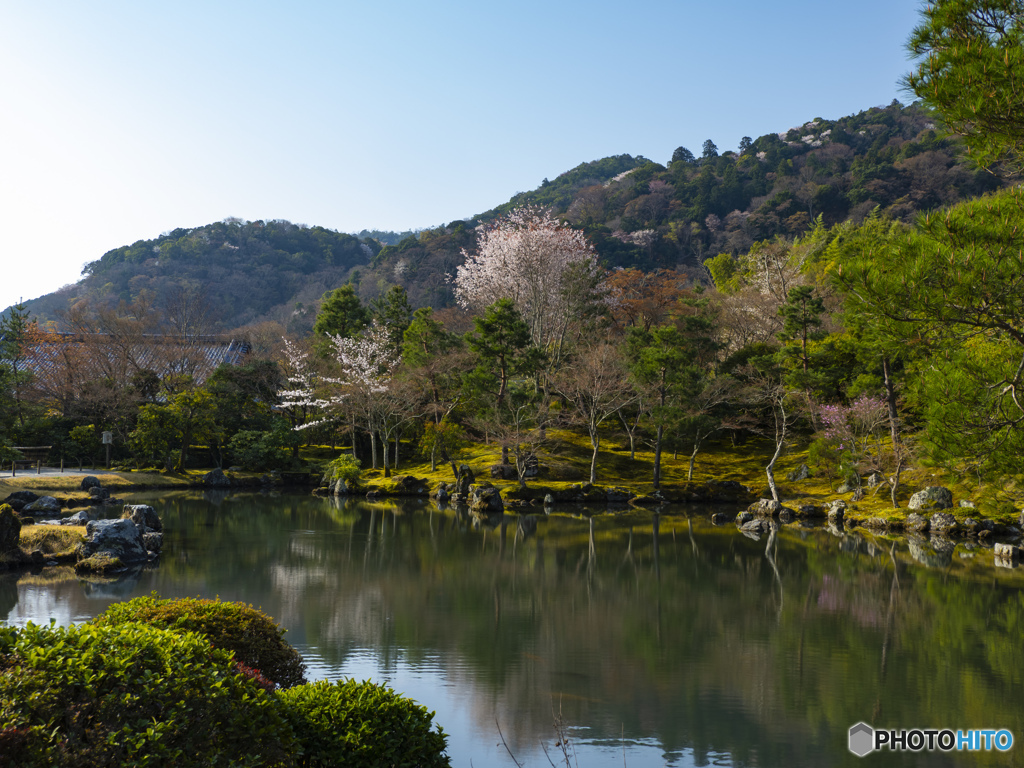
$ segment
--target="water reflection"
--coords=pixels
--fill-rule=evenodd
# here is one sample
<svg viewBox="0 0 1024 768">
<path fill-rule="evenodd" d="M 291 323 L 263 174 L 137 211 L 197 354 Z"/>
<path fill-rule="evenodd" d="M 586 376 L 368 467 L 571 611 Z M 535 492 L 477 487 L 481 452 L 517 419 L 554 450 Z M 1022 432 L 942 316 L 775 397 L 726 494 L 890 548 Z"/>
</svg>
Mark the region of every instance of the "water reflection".
<svg viewBox="0 0 1024 768">
<path fill-rule="evenodd" d="M 358 499 L 216 494 L 171 496 L 155 501 L 164 518 L 166 537 L 163 561 L 114 583 L 28 575 L 0 577 L 0 615 L 10 622 L 83 620 L 118 600 L 156 590 L 163 596 L 210 596 L 255 603 L 283 623 L 317 676 L 385 679 L 434 710 L 451 738 L 455 766 L 513 764 L 499 744 L 496 721 L 517 758 L 530 765 L 548 764 L 538 744 L 554 745 L 553 717 L 561 712 L 582 766 L 626 765 L 831 765 L 857 762 L 846 750 L 846 728 L 861 720 L 885 727 L 1006 727 L 1024 740 L 1020 638 L 1024 617 L 1020 570 L 998 569 L 959 546 L 941 552 L 927 539 L 893 542 L 839 529 L 774 526 L 757 541 L 740 535 L 733 526 L 712 526 L 709 514 L 691 507 L 666 513 L 626 512 L 613 516 L 505 515 L 479 516 L 422 502 L 365 502 Z M 871 760 L 912 764 L 920 760 L 875 754 Z M 939 754 L 926 756 L 937 765 L 955 759 Z"/>
</svg>

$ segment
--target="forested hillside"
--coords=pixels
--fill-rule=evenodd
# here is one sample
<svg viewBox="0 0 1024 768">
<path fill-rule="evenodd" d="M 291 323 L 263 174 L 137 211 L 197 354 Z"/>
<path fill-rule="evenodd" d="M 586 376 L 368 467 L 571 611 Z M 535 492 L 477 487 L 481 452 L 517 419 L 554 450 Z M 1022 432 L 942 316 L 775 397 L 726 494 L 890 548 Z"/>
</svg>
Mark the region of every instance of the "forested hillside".
<svg viewBox="0 0 1024 768">
<path fill-rule="evenodd" d="M 213 310 L 214 327 L 225 330 L 272 319 L 297 334 L 310 330 L 322 294 L 352 280 L 364 304 L 379 298 L 393 285 L 403 286 L 413 307 L 446 307 L 455 304 L 450 277 L 476 245 L 476 227 L 525 204 L 544 206 L 586 233 L 603 266 L 679 270 L 698 280 L 708 279 L 701 263 L 718 253 L 743 254 L 757 241 L 801 236 L 819 216 L 826 226 L 849 219 L 859 223 L 874 209 L 908 223 L 920 213 L 999 188 L 999 177 L 962 162 L 957 139 L 937 134 L 936 116 L 923 106 L 892 104 L 833 121 L 817 118 L 790 130 L 742 141 L 736 151 L 720 151 L 710 139 L 696 153 L 679 146 L 665 165 L 637 156 L 621 155 L 583 164 L 474 218 L 415 233 L 363 231 L 357 236 L 280 221 L 229 220 L 192 229 L 181 229 L 115 249 L 85 267 L 83 281 L 27 304 L 33 315 L 48 321 L 85 297 L 93 306 L 132 302 L 148 293 L 158 299 L 176 286 L 203 287 Z"/>
<path fill-rule="evenodd" d="M 453 222 L 382 249 L 359 285 L 362 300 L 371 300 L 392 283 L 404 286 L 413 305 L 447 306 L 455 300 L 443 277 L 463 261 L 460 249 L 472 250 L 474 224 L 490 221 L 516 207 L 530 204 L 544 206 L 584 230 L 604 266 L 682 270 L 702 280 L 701 262 L 720 253 L 741 254 L 758 241 L 795 237 L 809 230 L 819 215 L 826 226 L 850 219 L 858 223 L 876 208 L 890 217 L 910 223 L 920 213 L 984 193 L 1002 185 L 997 176 L 964 163 L 956 139 L 937 133 L 937 117 L 924 106 L 893 104 L 832 121 L 818 118 L 787 131 L 744 140 L 736 151 L 720 151 L 710 139 L 696 153 L 679 146 L 665 165 L 640 157 L 621 155 L 582 165 L 467 222 Z"/>
</svg>

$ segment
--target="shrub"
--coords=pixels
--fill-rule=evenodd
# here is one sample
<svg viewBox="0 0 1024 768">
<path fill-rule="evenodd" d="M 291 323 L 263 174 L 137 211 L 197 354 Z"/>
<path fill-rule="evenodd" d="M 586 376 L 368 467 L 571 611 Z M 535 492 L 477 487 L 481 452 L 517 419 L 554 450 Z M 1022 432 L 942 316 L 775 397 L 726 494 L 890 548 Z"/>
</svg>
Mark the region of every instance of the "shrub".
<svg viewBox="0 0 1024 768">
<path fill-rule="evenodd" d="M 194 633 L 173 632 L 133 622 L 115 626 L 80 625 L 64 628 L 29 625 L 23 629 L 0 628 L 0 764 L 37 767 L 85 768 L 95 766 L 263 766 L 291 764 L 295 743 L 281 700 L 235 669 L 230 652 L 212 648 L 206 639 Z"/>
<path fill-rule="evenodd" d="M 233 462 L 250 471 L 263 471 L 269 469 L 278 468 L 287 464 L 288 460 L 286 435 L 279 431 L 264 431 L 244 430 L 238 432 L 232 437 L 227 446 Z"/>
<path fill-rule="evenodd" d="M 299 653 L 282 638 L 286 632 L 264 613 L 247 604 L 199 599 L 160 599 L 155 595 L 112 605 L 91 623 L 98 625 L 118 625 L 130 622 L 142 622 L 170 630 L 195 632 L 206 637 L 210 644 L 217 648 L 233 651 L 237 661 L 259 672 L 278 686 L 285 688 L 305 682 L 305 665 Z"/>
<path fill-rule="evenodd" d="M 348 454 L 344 454 L 328 463 L 325 474 L 329 480 L 343 480 L 354 485 L 358 485 L 360 479 L 361 467 L 359 460 Z"/>
<path fill-rule="evenodd" d="M 331 765 L 349 768 L 377 768 L 381 766 L 416 766 L 422 768 L 439 768 L 449 766 L 449 759 L 445 754 L 447 737 L 440 727 L 432 731 L 433 713 L 386 687 L 367 682 L 349 680 L 333 683 L 322 681 L 292 688 L 279 693 L 303 753 L 299 764 L 307 768 L 326 768 Z"/>
</svg>

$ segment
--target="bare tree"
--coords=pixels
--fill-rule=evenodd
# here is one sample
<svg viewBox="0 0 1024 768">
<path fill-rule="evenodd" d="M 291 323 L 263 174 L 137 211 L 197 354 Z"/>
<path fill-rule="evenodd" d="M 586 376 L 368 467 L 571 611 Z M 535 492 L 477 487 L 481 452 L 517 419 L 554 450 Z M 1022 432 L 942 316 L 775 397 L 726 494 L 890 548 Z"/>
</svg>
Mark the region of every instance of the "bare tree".
<svg viewBox="0 0 1024 768">
<path fill-rule="evenodd" d="M 638 393 L 630 386 L 627 366 L 618 347 L 603 342 L 587 348 L 580 349 L 576 359 L 564 368 L 555 379 L 555 390 L 573 406 L 572 419 L 587 429 L 593 451 L 590 466 L 590 483 L 597 483 L 597 461 L 601 442 L 600 429 L 602 424 L 638 398 Z"/>
</svg>

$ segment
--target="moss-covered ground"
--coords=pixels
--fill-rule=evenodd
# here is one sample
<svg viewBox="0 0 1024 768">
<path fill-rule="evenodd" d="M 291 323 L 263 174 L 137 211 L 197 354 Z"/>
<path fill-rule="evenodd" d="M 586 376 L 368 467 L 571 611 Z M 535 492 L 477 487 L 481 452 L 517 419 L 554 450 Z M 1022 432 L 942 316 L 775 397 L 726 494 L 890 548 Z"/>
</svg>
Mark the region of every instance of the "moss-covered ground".
<svg viewBox="0 0 1024 768">
<path fill-rule="evenodd" d="M 860 518 L 878 517 L 902 521 L 907 513 L 906 505 L 911 495 L 926 486 L 945 486 L 953 492 L 955 505 L 964 499 L 975 503 L 976 509 L 953 509 L 955 515 L 992 518 L 1004 522 L 1016 522 L 1024 496 L 1023 478 L 1004 478 L 986 483 L 922 463 L 903 471 L 897 499 L 901 508 L 893 509 L 888 485 L 864 489 L 864 498 L 852 504 L 852 494 L 839 495 L 834 490 L 839 483 L 810 463 L 806 444 L 789 446 L 775 466 L 775 481 L 785 505 L 820 504 L 840 498 L 852 505 L 851 515 Z M 752 489 L 758 497 L 770 497 L 765 468 L 775 447 L 772 442 L 752 439 L 736 447 L 726 439 L 707 443 L 696 457 L 692 482 L 736 481 Z M 591 450 L 588 436 L 567 431 L 551 430 L 540 456 L 541 476 L 530 480 L 528 485 L 560 490 L 588 481 Z M 654 455 L 648 446 L 639 447 L 631 459 L 628 443 L 620 435 L 603 438 L 597 465 L 597 486 L 620 487 L 644 495 L 654 490 L 652 483 Z M 434 470 L 418 456 L 409 461 L 403 460 L 392 478 L 384 478 L 383 469 L 363 471 L 363 483 L 386 491 L 394 489 L 395 478 L 407 474 L 427 479 L 431 486 L 455 480 L 450 466 L 439 462 Z M 489 481 L 504 491 L 517 487 L 517 482 L 491 479 L 489 468 L 502 460 L 498 446 L 473 442 L 459 456 L 456 463 L 469 465 L 478 479 Z M 690 454 L 666 452 L 662 456 L 662 488 L 669 488 L 686 484 Z M 786 476 L 803 465 L 808 464 L 812 477 L 791 483 Z"/>
</svg>

